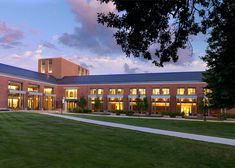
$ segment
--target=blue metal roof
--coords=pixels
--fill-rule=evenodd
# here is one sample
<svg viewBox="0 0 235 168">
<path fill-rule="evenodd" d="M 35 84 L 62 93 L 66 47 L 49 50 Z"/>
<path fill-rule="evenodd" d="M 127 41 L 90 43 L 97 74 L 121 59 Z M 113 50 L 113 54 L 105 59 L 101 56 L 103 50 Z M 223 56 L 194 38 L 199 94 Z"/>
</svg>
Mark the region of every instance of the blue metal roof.
<svg viewBox="0 0 235 168">
<path fill-rule="evenodd" d="M 129 74 L 120 74 L 104 75 L 100 75 L 78 76 L 68 76 L 61 79 L 57 79 L 52 76 L 48 76 L 48 75 L 16 67 L 3 64 L 0 63 L 0 73 L 3 73 L 17 76 L 22 77 L 33 80 L 37 80 L 51 83 L 56 84 L 108 84 L 129 83 L 138 83 L 159 82 L 202 82 L 203 74 L 202 76 L 203 71 L 191 72 L 178 72 L 156 73 L 151 73 Z"/>
<path fill-rule="evenodd" d="M 49 76 L 45 74 L 33 71 L 20 68 L 4 64 L 0 63 L 0 73 L 8 74 L 29 79 L 33 80 L 37 80 L 51 83 L 53 84 L 57 84 L 57 80 L 53 76 Z"/>
</svg>

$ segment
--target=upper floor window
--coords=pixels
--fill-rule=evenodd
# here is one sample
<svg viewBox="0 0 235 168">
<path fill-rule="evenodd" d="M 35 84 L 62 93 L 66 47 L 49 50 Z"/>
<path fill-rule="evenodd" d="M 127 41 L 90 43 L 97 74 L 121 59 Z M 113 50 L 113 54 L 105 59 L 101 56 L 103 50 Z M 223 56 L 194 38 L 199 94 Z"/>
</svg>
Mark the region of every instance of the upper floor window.
<svg viewBox="0 0 235 168">
<path fill-rule="evenodd" d="M 101 95 L 99 94 L 104 94 L 104 89 L 97 89 L 98 94 Z"/>
<path fill-rule="evenodd" d="M 124 89 L 119 89 L 121 88 L 117 89 L 117 94 L 124 94 Z"/>
<path fill-rule="evenodd" d="M 196 93 L 196 89 L 194 88 L 188 88 L 188 95 L 195 95 Z"/>
<path fill-rule="evenodd" d="M 46 87 L 45 89 L 44 87 L 44 94 L 53 94 L 54 93 L 54 89 L 50 87 Z"/>
<path fill-rule="evenodd" d="M 46 68 L 45 64 L 45 60 L 41 60 L 41 73 L 45 73 L 45 66 Z"/>
<path fill-rule="evenodd" d="M 90 89 L 90 94 L 94 94 L 93 95 L 97 94 L 97 90 L 95 89 Z"/>
<path fill-rule="evenodd" d="M 66 89 L 66 99 L 77 99 L 77 89 L 73 88 L 70 88 Z"/>
<path fill-rule="evenodd" d="M 160 95 L 160 88 L 156 88 L 152 89 L 152 94 L 155 95 Z"/>
<path fill-rule="evenodd" d="M 112 95 L 116 94 L 116 90 L 114 89 L 109 89 L 109 94 L 114 94 Z"/>
<path fill-rule="evenodd" d="M 170 89 L 168 88 L 162 88 L 162 94 L 165 95 L 169 95 L 170 93 Z"/>
<path fill-rule="evenodd" d="M 11 90 L 22 90 L 22 83 L 17 82 L 13 82 L 9 81 L 8 84 L 8 89 Z"/>
<path fill-rule="evenodd" d="M 48 64 L 48 73 L 52 73 L 52 59 L 49 59 Z"/>
<path fill-rule="evenodd" d="M 28 87 L 28 92 L 39 92 L 39 86 L 38 85 L 34 85 L 30 84 Z"/>
<path fill-rule="evenodd" d="M 145 95 L 146 93 L 146 89 L 141 89 L 143 88 L 139 89 L 139 94 L 141 95 Z"/>
<path fill-rule="evenodd" d="M 133 95 L 137 95 L 137 89 L 130 89 L 130 94 Z"/>
<path fill-rule="evenodd" d="M 177 94 L 180 95 L 184 95 L 185 93 L 185 89 L 183 88 L 178 88 L 177 90 Z"/>
</svg>

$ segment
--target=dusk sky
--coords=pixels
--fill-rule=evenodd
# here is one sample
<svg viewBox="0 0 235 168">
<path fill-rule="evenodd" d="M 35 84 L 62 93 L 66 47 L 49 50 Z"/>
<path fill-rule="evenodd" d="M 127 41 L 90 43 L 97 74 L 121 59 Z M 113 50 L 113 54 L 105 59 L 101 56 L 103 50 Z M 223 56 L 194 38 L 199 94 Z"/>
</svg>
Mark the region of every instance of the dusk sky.
<svg viewBox="0 0 235 168">
<path fill-rule="evenodd" d="M 32 70 L 37 71 L 37 58 L 59 57 L 63 57 L 89 68 L 92 74 L 104 74 L 127 73 L 159 72 L 184 71 L 198 71 L 205 70 L 205 64 L 201 61 L 199 57 L 205 55 L 206 43 L 206 38 L 202 35 L 195 36 L 190 38 L 193 49 L 193 57 L 189 56 L 192 50 L 187 49 L 179 51 L 180 58 L 177 64 L 169 63 L 163 68 L 156 67 L 150 62 L 132 58 L 127 58 L 121 51 L 120 47 L 116 45 L 114 38 L 112 36 L 114 30 L 98 24 L 97 21 L 97 12 L 106 12 L 116 10 L 112 4 L 102 5 L 96 0 L 0 0 L 0 63 L 3 63 Z"/>
</svg>

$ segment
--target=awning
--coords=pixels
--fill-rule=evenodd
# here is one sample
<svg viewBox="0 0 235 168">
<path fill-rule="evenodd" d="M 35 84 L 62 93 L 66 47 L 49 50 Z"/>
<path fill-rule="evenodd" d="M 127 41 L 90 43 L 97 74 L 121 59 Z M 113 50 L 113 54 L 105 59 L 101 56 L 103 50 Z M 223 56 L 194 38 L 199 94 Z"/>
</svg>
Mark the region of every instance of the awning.
<svg viewBox="0 0 235 168">
<path fill-rule="evenodd" d="M 128 95 L 128 98 L 138 98 L 139 95 Z M 144 98 L 148 96 L 145 95 L 140 95 L 140 98 Z"/>
<path fill-rule="evenodd" d="M 9 93 L 24 94 L 26 94 L 26 91 L 14 90 L 9 90 Z"/>
<path fill-rule="evenodd" d="M 165 98 L 170 98 L 170 95 L 151 95 L 151 98 L 157 99 L 155 98 L 162 98 L 160 99 Z"/>
<path fill-rule="evenodd" d="M 94 98 L 98 97 L 101 98 L 99 97 L 103 98 L 103 95 L 95 95 L 91 94 L 93 95 L 88 95 L 88 98 Z"/>
<path fill-rule="evenodd" d="M 44 94 L 44 96 L 52 97 L 56 97 L 56 94 Z"/>
<path fill-rule="evenodd" d="M 29 95 L 33 95 L 42 96 L 43 94 L 44 93 L 32 92 L 28 92 Z"/>
<path fill-rule="evenodd" d="M 198 97 L 195 95 L 177 95 L 176 98 L 189 98 L 196 99 Z"/>
<path fill-rule="evenodd" d="M 123 95 L 107 95 L 107 98 L 123 98 Z"/>
</svg>

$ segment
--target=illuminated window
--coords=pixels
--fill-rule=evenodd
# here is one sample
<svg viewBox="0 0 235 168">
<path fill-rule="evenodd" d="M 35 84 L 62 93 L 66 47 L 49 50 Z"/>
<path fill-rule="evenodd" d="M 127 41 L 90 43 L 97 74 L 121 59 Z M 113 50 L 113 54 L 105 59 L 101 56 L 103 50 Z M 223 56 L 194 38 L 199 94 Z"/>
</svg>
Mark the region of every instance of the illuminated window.
<svg viewBox="0 0 235 168">
<path fill-rule="evenodd" d="M 160 95 L 160 89 L 159 88 L 155 88 L 152 90 L 152 94 L 155 95 Z"/>
<path fill-rule="evenodd" d="M 133 95 L 137 95 L 137 89 L 130 89 L 130 94 Z"/>
<path fill-rule="evenodd" d="M 185 89 L 183 88 L 178 88 L 177 90 L 177 94 L 180 95 L 184 95 L 185 93 Z"/>
<path fill-rule="evenodd" d="M 90 89 L 90 94 L 95 94 L 93 95 L 97 94 L 97 90 L 95 89 Z"/>
<path fill-rule="evenodd" d="M 204 88 L 204 94 L 206 95 L 212 93 L 212 90 L 207 88 Z"/>
<path fill-rule="evenodd" d="M 124 94 L 124 89 L 117 89 L 117 94 Z"/>
<path fill-rule="evenodd" d="M 99 95 L 104 94 L 104 89 L 97 89 L 97 91 Z"/>
<path fill-rule="evenodd" d="M 49 59 L 48 66 L 48 73 L 52 73 L 52 59 Z"/>
<path fill-rule="evenodd" d="M 39 92 L 39 86 L 37 85 L 29 85 L 28 90 L 28 92 Z"/>
<path fill-rule="evenodd" d="M 47 87 L 48 88 L 44 88 L 44 94 L 53 94 L 54 93 L 53 88 Z"/>
<path fill-rule="evenodd" d="M 162 90 L 162 94 L 165 95 L 169 95 L 170 93 L 170 92 L 169 88 L 163 88 Z"/>
<path fill-rule="evenodd" d="M 41 73 L 45 73 L 45 60 L 41 60 Z"/>
<path fill-rule="evenodd" d="M 77 89 L 73 88 L 68 88 L 70 89 L 66 89 L 66 99 L 77 99 Z"/>
<path fill-rule="evenodd" d="M 139 94 L 141 95 L 145 95 L 146 93 L 146 89 L 139 89 Z"/>
<path fill-rule="evenodd" d="M 116 94 L 116 90 L 114 89 L 109 89 L 109 94 L 114 94 L 112 95 Z"/>
<path fill-rule="evenodd" d="M 196 89 L 194 88 L 188 88 L 188 95 L 195 95 L 196 91 Z"/>
<path fill-rule="evenodd" d="M 22 84 L 17 82 L 10 82 L 9 80 L 8 85 L 8 89 L 11 90 L 21 90 L 22 88 Z"/>
</svg>

